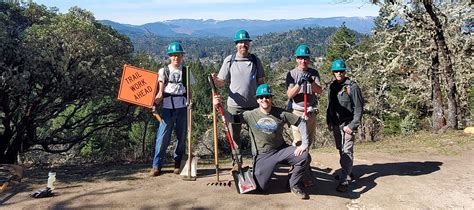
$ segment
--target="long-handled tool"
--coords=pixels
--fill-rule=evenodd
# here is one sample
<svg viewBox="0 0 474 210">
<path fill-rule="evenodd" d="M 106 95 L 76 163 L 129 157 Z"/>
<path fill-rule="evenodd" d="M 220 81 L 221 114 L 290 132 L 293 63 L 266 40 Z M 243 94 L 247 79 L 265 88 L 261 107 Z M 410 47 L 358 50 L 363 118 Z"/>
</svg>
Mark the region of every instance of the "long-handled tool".
<svg viewBox="0 0 474 210">
<path fill-rule="evenodd" d="M 308 118 L 307 105 L 308 85 L 307 81 L 304 81 L 303 85 L 304 101 L 304 110 L 303 119 L 307 120 Z"/>
<path fill-rule="evenodd" d="M 229 181 L 221 181 L 219 178 L 219 165 L 218 148 L 217 121 L 217 114 L 216 109 L 213 108 L 213 130 L 214 150 L 215 167 L 216 171 L 216 182 L 212 182 L 207 184 L 207 185 L 216 186 L 229 186 L 230 188 L 231 182 Z M 212 101 L 213 98 L 215 94 L 216 94 L 214 89 L 212 89 L 211 98 L 211 106 L 213 106 Z"/>
<path fill-rule="evenodd" d="M 192 153 L 192 103 L 190 91 L 190 71 L 189 67 L 186 67 L 186 91 L 188 103 L 187 110 L 187 130 L 188 134 L 187 138 L 188 142 L 188 159 L 186 164 L 188 172 L 183 179 L 184 180 L 191 181 L 195 181 L 196 179 L 196 167 L 193 167 L 193 165 L 197 164 L 197 159 L 193 158 Z M 182 170 L 185 171 L 186 167 Z M 194 171 L 194 177 L 193 175 L 192 171 L 193 173 Z"/>
<path fill-rule="evenodd" d="M 162 119 L 159 113 L 161 108 L 161 104 L 162 103 L 158 104 L 155 103 L 152 108 L 152 113 L 157 120 L 161 123 Z"/>
<path fill-rule="evenodd" d="M 230 145 L 232 151 L 232 155 L 234 160 L 237 164 L 238 170 L 236 171 L 232 171 L 232 173 L 237 190 L 241 194 L 250 192 L 256 189 L 257 187 L 252 173 L 248 166 L 242 169 L 242 164 L 236 154 L 233 142 L 233 140 L 228 127 L 228 122 L 226 121 L 224 112 L 221 102 L 217 106 L 217 107 L 221 115 L 224 126 Z M 208 78 L 211 88 L 217 96 L 216 88 L 212 76 L 209 75 Z"/>
</svg>

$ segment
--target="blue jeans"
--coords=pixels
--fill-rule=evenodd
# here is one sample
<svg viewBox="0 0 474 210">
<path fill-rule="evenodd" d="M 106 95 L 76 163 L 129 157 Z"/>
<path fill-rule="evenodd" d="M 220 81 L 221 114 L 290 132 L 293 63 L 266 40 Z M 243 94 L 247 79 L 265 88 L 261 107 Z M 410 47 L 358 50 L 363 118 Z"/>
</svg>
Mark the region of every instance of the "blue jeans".
<svg viewBox="0 0 474 210">
<path fill-rule="evenodd" d="M 162 109 L 161 114 L 162 120 L 157 131 L 155 149 L 154 157 L 152 165 L 153 168 L 161 168 L 165 157 L 167 148 L 170 144 L 172 131 L 175 127 L 175 133 L 177 137 L 177 144 L 174 151 L 173 159 L 176 161 L 180 161 L 185 153 L 186 138 L 187 132 L 187 109 L 185 106 L 184 108 L 172 109 Z"/>
</svg>

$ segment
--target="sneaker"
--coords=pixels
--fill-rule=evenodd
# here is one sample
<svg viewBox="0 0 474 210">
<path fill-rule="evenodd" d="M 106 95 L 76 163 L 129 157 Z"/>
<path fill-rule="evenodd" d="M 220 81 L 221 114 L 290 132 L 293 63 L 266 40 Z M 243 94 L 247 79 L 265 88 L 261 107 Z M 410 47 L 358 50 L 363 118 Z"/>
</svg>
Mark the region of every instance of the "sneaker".
<svg viewBox="0 0 474 210">
<path fill-rule="evenodd" d="M 299 187 L 297 186 L 291 188 L 291 192 L 297 197 L 301 199 L 309 199 L 309 195 Z"/>
<path fill-rule="evenodd" d="M 153 176 L 158 176 L 161 171 L 159 168 L 153 168 L 152 170 L 151 168 L 150 175 L 150 176 L 155 177 Z"/>
<path fill-rule="evenodd" d="M 347 192 L 349 185 L 350 184 L 346 181 L 347 182 L 343 182 L 339 183 L 339 184 L 336 189 L 338 192 Z"/>
</svg>

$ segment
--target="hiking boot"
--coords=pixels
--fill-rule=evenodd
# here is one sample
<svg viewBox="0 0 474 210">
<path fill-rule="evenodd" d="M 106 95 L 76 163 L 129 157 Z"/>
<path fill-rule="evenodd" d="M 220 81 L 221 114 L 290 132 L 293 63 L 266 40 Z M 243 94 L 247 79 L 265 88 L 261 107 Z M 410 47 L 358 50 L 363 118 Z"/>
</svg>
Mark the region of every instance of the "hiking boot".
<svg viewBox="0 0 474 210">
<path fill-rule="evenodd" d="M 298 186 L 296 186 L 291 188 L 291 192 L 297 197 L 301 199 L 305 199 L 303 200 L 309 199 L 309 195 Z"/>
<path fill-rule="evenodd" d="M 175 174 L 179 174 L 180 172 L 181 160 L 177 161 L 175 161 L 174 164 L 174 168 L 173 173 Z"/>
<path fill-rule="evenodd" d="M 349 185 L 348 181 L 343 182 L 339 183 L 339 184 L 336 189 L 338 192 L 347 192 Z"/>
<path fill-rule="evenodd" d="M 178 168 L 174 168 L 173 173 L 176 174 L 180 174 L 180 169 Z"/>
<path fill-rule="evenodd" d="M 309 188 L 314 186 L 315 185 L 314 181 L 310 180 L 303 180 L 303 184 L 304 188 Z"/>
<path fill-rule="evenodd" d="M 350 175 L 351 180 L 354 180 L 355 178 L 354 174 L 352 172 Z M 340 175 L 335 175 L 334 179 L 335 177 L 335 180 L 340 180 Z"/>
<path fill-rule="evenodd" d="M 150 172 L 150 176 L 155 177 L 153 176 L 158 176 L 161 171 L 159 168 L 153 168 Z"/>
<path fill-rule="evenodd" d="M 237 172 L 238 170 L 238 165 L 237 164 L 233 164 L 233 166 L 231 170 L 233 172 Z"/>
</svg>

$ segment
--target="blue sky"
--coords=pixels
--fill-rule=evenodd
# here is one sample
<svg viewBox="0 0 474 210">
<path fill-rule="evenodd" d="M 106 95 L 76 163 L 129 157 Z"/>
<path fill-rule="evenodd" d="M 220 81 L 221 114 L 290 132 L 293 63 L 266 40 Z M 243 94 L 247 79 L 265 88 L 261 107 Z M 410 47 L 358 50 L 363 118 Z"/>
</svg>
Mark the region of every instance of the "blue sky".
<svg viewBox="0 0 474 210">
<path fill-rule="evenodd" d="M 138 25 L 146 23 L 168 20 L 185 18 L 194 19 L 214 19 L 218 20 L 235 19 L 258 19 L 262 20 L 281 19 L 294 19 L 316 17 L 314 18 L 344 16 L 349 17 L 378 16 L 378 7 L 368 3 L 368 0 L 32 0 L 39 4 L 43 4 L 49 7 L 57 7 L 60 12 L 66 12 L 71 6 L 78 6 L 93 12 L 95 17 L 99 20 L 106 19 L 121 23 L 125 23 Z"/>
</svg>

